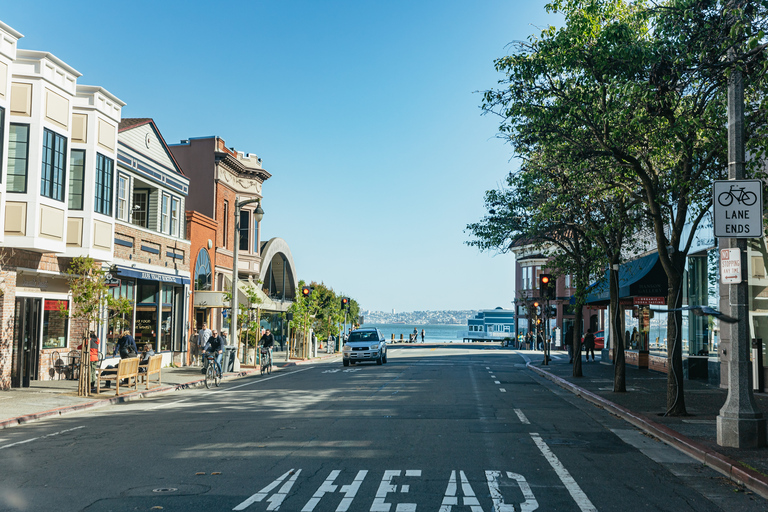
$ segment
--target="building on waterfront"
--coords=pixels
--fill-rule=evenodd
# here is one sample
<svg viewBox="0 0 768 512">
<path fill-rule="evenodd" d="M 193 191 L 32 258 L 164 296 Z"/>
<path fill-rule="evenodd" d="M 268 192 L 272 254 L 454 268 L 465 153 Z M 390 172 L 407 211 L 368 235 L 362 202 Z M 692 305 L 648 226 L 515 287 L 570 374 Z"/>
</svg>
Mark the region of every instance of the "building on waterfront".
<svg viewBox="0 0 768 512">
<path fill-rule="evenodd" d="M 18 49 L 17 44 L 22 35 L 0 21 L 0 226 L 0 294 L 0 388 L 28 386 L 30 381 L 57 377 L 53 362 L 64 358 L 81 341 L 71 339 L 71 333 L 76 331 L 60 310 L 69 310 L 71 298 L 65 276 L 72 257 L 88 255 L 106 267 L 112 264 L 114 217 L 113 192 L 114 172 L 117 155 L 117 134 L 123 102 L 103 88 L 77 84 L 81 74 L 51 53 Z"/>
<path fill-rule="evenodd" d="M 464 341 L 499 341 L 507 339 L 513 340 L 515 336 L 515 312 L 512 310 L 506 310 L 498 306 L 497 308 L 488 310 L 480 310 L 474 317 L 467 319 L 467 331 L 460 333 Z"/>
<path fill-rule="evenodd" d="M 188 203 L 189 207 L 188 218 L 194 221 L 189 228 L 189 237 L 192 241 L 192 264 L 195 285 L 192 295 L 190 337 L 204 322 L 228 334 L 230 326 L 228 293 L 231 289 L 234 248 L 237 243 L 238 255 L 238 307 L 253 310 L 248 321 L 259 321 L 261 327 L 271 327 L 278 343 L 283 342 L 284 330 L 283 314 L 295 298 L 298 281 L 290 249 L 284 240 L 277 238 L 261 241 L 260 221 L 255 211 L 263 198 L 262 186 L 272 175 L 263 168 L 261 159 L 254 154 L 241 152 L 227 147 L 224 139 L 215 136 L 189 139 L 169 147 L 191 180 Z M 239 214 L 240 233 L 235 233 L 236 204 L 251 199 L 260 200 L 242 207 Z M 250 289 L 259 299 L 255 302 L 250 301 L 245 289 Z"/>
<path fill-rule="evenodd" d="M 114 192 L 114 258 L 111 270 L 121 283 L 112 289 L 113 295 L 130 298 L 134 305 L 128 328 L 133 332 L 137 345 L 150 344 L 157 353 L 163 354 L 165 363 L 185 364 L 187 351 L 188 293 L 190 286 L 190 241 L 186 238 L 185 205 L 190 183 L 171 153 L 153 119 L 122 119 L 119 126 L 117 165 Z M 106 337 L 106 352 L 111 353 L 120 335 L 119 330 L 110 327 Z"/>
</svg>

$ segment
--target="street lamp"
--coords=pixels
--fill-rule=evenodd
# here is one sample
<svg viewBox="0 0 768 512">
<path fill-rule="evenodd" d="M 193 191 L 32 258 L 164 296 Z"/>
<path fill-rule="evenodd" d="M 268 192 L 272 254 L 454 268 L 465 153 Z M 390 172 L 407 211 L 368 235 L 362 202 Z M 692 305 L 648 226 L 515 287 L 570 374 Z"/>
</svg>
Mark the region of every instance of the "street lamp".
<svg viewBox="0 0 768 512">
<path fill-rule="evenodd" d="M 238 254 L 240 239 L 240 211 L 243 206 L 254 203 L 259 203 L 254 213 L 254 218 L 257 225 L 263 218 L 264 212 L 261 206 L 261 198 L 239 201 L 239 197 L 236 197 L 234 212 L 235 238 L 234 242 L 233 255 L 232 287 L 231 302 L 231 324 L 230 333 L 232 341 L 236 348 L 234 366 L 235 371 L 238 371 L 240 367 L 238 349 L 239 351 L 239 342 L 237 330 L 238 301 L 237 298 L 239 276 L 238 275 Z"/>
</svg>

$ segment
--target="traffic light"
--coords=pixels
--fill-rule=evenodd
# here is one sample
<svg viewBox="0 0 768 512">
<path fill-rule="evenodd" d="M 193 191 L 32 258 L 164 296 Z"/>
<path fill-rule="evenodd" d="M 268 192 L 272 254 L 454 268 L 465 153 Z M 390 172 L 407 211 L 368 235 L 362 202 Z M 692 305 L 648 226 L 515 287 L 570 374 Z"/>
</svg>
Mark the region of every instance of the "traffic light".
<svg viewBox="0 0 768 512">
<path fill-rule="evenodd" d="M 550 283 L 552 279 L 550 274 L 540 274 L 539 278 L 539 282 L 540 296 L 543 298 L 549 298 L 550 293 L 549 290 L 551 288 L 554 292 L 554 282 L 551 287 L 550 287 Z"/>
<path fill-rule="evenodd" d="M 308 298 L 311 296 L 312 292 L 312 291 L 311 287 L 307 286 L 303 286 L 305 287 L 302 287 L 301 293 L 303 297 Z"/>
<path fill-rule="evenodd" d="M 341 305 L 342 309 L 344 308 L 348 308 L 350 303 L 350 299 L 347 297 L 342 297 L 341 300 Z"/>
</svg>

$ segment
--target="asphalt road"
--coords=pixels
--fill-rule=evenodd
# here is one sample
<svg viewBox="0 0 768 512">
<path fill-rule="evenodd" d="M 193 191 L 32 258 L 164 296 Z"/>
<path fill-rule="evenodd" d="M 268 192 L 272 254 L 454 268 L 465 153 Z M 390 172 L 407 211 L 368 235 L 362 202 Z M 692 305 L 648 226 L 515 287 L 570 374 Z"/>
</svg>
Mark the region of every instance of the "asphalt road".
<svg viewBox="0 0 768 512">
<path fill-rule="evenodd" d="M 711 470 L 605 412 L 544 381 L 525 368 L 526 354 L 467 345 L 438 346 L 391 346 L 387 365 L 361 364 L 343 368 L 340 359 L 223 383 L 217 390 L 195 389 L 0 431 L 0 510 L 76 510 L 99 511 L 148 510 L 181 511 L 212 510 L 284 511 L 459 512 L 666 510 L 684 512 L 767 510 L 768 502 L 735 486 Z"/>
</svg>

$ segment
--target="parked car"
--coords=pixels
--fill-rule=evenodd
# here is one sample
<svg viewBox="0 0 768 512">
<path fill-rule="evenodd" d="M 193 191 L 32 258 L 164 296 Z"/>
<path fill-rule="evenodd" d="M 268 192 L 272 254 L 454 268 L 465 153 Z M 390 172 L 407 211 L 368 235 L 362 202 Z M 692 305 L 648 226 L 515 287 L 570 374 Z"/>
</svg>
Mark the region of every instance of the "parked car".
<svg viewBox="0 0 768 512">
<path fill-rule="evenodd" d="M 601 330 L 594 333 L 595 339 L 595 350 L 602 350 L 604 347 L 604 330 Z M 583 336 L 581 340 L 582 346 L 584 342 L 584 340 Z"/>
<path fill-rule="evenodd" d="M 375 328 L 361 328 L 351 332 L 345 344 L 342 349 L 343 363 L 345 367 L 360 361 L 374 361 L 379 365 L 387 362 L 387 353 L 386 340 L 380 331 Z"/>
</svg>

